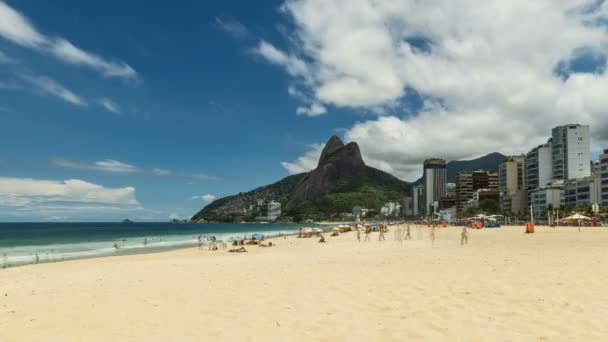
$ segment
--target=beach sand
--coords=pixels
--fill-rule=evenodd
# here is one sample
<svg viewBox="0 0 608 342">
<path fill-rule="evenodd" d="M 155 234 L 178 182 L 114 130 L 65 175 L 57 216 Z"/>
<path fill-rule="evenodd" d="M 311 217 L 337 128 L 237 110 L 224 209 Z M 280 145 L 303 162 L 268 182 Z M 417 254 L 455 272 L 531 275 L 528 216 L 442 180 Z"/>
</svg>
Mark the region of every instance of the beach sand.
<svg viewBox="0 0 608 342">
<path fill-rule="evenodd" d="M 121 256 L 25 266 L 0 270 L 0 341 L 260 341 L 608 341 L 608 228 L 585 228 L 579 233 L 577 228 L 537 228 L 536 234 L 524 234 L 523 226 L 469 231 L 469 245 L 460 246 L 460 228 L 438 228 L 435 244 L 431 244 L 428 228 L 412 229 L 412 240 L 398 244 L 390 231 L 385 242 L 377 242 L 378 233 L 373 233 L 371 243 L 357 243 L 354 232 L 327 238 L 328 244 L 319 244 L 316 239 L 279 238 L 271 249 L 247 245 L 248 253 L 198 251 L 194 248 L 154 254 Z"/>
</svg>

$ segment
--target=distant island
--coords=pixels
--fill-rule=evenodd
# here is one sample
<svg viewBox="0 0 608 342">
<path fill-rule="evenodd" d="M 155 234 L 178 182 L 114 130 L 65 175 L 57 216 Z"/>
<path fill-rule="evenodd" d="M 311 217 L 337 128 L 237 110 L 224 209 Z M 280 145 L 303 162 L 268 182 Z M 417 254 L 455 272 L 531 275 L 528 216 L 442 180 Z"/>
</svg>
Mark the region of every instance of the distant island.
<svg viewBox="0 0 608 342">
<path fill-rule="evenodd" d="M 134 223 L 134 222 L 129 219 L 124 219 L 121 223 L 125 224 Z"/>
</svg>

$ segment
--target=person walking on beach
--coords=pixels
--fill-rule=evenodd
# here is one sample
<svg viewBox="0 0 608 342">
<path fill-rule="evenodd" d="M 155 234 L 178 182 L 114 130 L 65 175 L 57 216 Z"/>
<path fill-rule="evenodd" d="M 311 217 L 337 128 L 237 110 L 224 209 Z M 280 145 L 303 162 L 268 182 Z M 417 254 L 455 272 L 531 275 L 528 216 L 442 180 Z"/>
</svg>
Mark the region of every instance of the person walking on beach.
<svg viewBox="0 0 608 342">
<path fill-rule="evenodd" d="M 461 235 L 461 245 L 468 244 L 468 234 L 466 224 L 463 228 Z"/>
<path fill-rule="evenodd" d="M 436 228 L 434 224 L 431 228 L 431 232 L 430 237 L 433 245 L 434 245 L 435 237 L 436 237 L 435 232 L 435 230 Z"/>
<path fill-rule="evenodd" d="M 361 229 L 357 228 L 356 235 L 357 241 L 360 243 L 361 242 L 360 237 L 360 230 Z"/>
<path fill-rule="evenodd" d="M 408 223 L 406 230 L 405 240 L 410 240 L 411 238 L 411 229 L 409 224 Z"/>
<path fill-rule="evenodd" d="M 381 241 L 385 240 L 384 231 L 384 226 L 380 225 L 379 228 L 379 240 L 377 241 Z"/>
<path fill-rule="evenodd" d="M 203 247 L 202 237 L 199 234 L 198 239 L 198 247 L 199 251 L 202 251 Z"/>
<path fill-rule="evenodd" d="M 371 227 L 367 226 L 369 227 L 366 227 L 365 232 L 365 237 L 364 241 L 367 242 L 371 241 L 370 240 Z"/>
</svg>

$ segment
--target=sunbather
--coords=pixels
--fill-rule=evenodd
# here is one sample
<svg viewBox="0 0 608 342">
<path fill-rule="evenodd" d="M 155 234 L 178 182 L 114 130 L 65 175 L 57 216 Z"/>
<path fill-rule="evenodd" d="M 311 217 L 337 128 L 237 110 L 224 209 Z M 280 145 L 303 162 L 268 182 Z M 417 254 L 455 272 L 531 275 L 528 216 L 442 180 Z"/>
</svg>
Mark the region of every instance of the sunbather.
<svg viewBox="0 0 608 342">
<path fill-rule="evenodd" d="M 239 247 L 241 248 L 234 249 L 230 249 L 229 252 L 241 253 L 242 252 L 246 252 L 248 251 L 244 248 L 246 247 Z"/>
</svg>

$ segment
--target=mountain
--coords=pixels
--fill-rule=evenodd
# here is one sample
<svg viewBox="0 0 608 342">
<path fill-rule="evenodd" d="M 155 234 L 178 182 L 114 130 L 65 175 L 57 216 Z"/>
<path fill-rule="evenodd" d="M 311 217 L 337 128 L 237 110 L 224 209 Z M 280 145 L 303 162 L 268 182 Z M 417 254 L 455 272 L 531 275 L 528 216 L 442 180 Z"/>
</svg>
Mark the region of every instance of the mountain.
<svg viewBox="0 0 608 342">
<path fill-rule="evenodd" d="M 362 159 L 358 144 L 354 142 L 344 145 L 338 136 L 334 136 L 329 139 L 323 150 L 316 168 L 310 172 L 290 176 L 276 183 L 243 193 L 216 200 L 204 208 L 191 219 L 196 222 L 211 221 L 253 220 L 255 216 L 265 216 L 264 206 L 258 205 L 258 201 L 268 202 L 273 200 L 282 204 L 283 215 L 297 221 L 310 218 L 315 220 L 337 218 L 340 213 L 351 212 L 354 206 L 360 206 L 370 209 L 379 209 L 387 202 L 401 202 L 403 198 L 410 190 L 410 184 L 380 170 L 367 166 Z"/>
<path fill-rule="evenodd" d="M 471 171 L 480 170 L 493 171 L 497 172 L 499 164 L 503 162 L 506 157 L 500 153 L 494 152 L 482 157 L 475 159 L 471 160 L 455 161 L 451 161 L 447 163 L 447 181 L 451 183 L 455 183 L 457 174 L 462 171 Z"/>
</svg>

